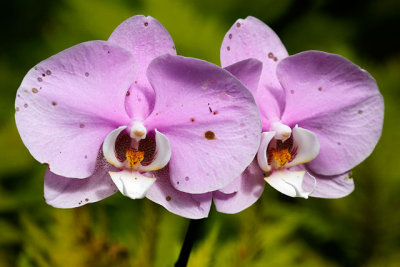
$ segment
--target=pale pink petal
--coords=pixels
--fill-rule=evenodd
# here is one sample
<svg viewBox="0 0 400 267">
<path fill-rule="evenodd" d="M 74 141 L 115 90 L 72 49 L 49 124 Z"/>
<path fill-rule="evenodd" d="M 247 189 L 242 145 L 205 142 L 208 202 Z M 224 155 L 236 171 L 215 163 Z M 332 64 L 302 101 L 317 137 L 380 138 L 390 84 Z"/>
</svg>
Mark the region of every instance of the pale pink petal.
<svg viewBox="0 0 400 267">
<path fill-rule="evenodd" d="M 349 195 L 354 189 L 354 182 L 351 176 L 351 171 L 346 172 L 341 174 L 330 176 L 325 176 L 314 173 L 307 169 L 303 182 L 303 187 L 305 191 L 311 191 L 314 185 L 314 177 L 316 180 L 316 185 L 314 191 L 309 195 L 313 197 L 326 198 L 340 198 Z M 303 166 L 300 165 L 295 167 L 294 169 L 305 170 Z"/>
<path fill-rule="evenodd" d="M 245 59 L 247 60 L 240 61 L 224 68 L 231 73 L 237 78 L 252 92 L 253 96 L 256 96 L 261 73 L 262 69 L 262 62 L 256 59 Z"/>
<path fill-rule="evenodd" d="M 260 169 L 256 160 L 254 160 L 239 177 L 235 181 L 237 180 L 239 185 L 236 192 L 228 193 L 229 194 L 219 191 L 213 191 L 213 198 L 217 211 L 230 214 L 239 212 L 249 207 L 257 201 L 261 196 L 263 192 L 265 184 L 264 177 L 264 172 Z"/>
<path fill-rule="evenodd" d="M 154 202 L 159 204 L 163 206 L 171 212 L 184 217 L 192 219 L 198 219 L 207 217 L 209 213 L 211 205 L 212 193 L 198 194 L 199 195 L 181 192 L 175 189 L 170 183 L 169 170 L 168 166 L 153 173 L 157 180 L 149 190 L 147 193 L 146 197 Z"/>
<path fill-rule="evenodd" d="M 45 201 L 50 205 L 59 208 L 72 208 L 77 207 L 104 199 L 118 191 L 118 190 L 111 179 L 108 171 L 116 170 L 103 159 L 105 158 L 98 157 L 100 158 L 97 162 L 96 170 L 91 176 L 85 179 L 78 179 L 59 176 L 53 173 L 48 168 L 46 172 L 44 184 L 44 193 Z"/>
<path fill-rule="evenodd" d="M 281 120 L 287 124 L 296 124 L 315 133 L 318 138 L 321 148 L 318 157 L 306 165 L 314 172 L 325 175 L 334 175 L 348 171 L 367 157 L 373 150 L 381 134 L 383 119 L 383 100 L 375 81 L 368 73 L 341 56 L 315 51 L 310 51 L 291 56 L 282 61 L 278 68 L 278 75 L 286 93 L 286 109 Z"/>
<path fill-rule="evenodd" d="M 154 58 L 164 54 L 169 54 L 176 55 L 173 41 L 167 30 L 155 19 L 149 16 L 137 15 L 126 20 L 117 27 L 110 36 L 109 41 L 115 43 L 131 52 L 135 60 L 138 64 L 138 70 L 137 74 L 134 78 L 135 81 L 130 89 L 126 99 L 126 106 L 128 114 L 133 118 L 140 119 L 146 118 L 151 112 L 154 106 L 154 92 L 147 80 L 146 71 L 149 64 Z"/>
<path fill-rule="evenodd" d="M 221 47 L 221 66 L 225 67 L 248 58 L 254 58 L 260 60 L 263 64 L 263 68 L 260 80 L 256 99 L 259 106 L 263 122 L 263 131 L 269 130 L 269 125 L 270 121 L 280 117 L 284 104 L 283 92 L 276 75 L 276 68 L 278 63 L 284 58 L 288 56 L 286 49 L 274 31 L 261 21 L 253 17 L 248 17 L 245 19 L 238 19 L 226 34 Z"/>
<path fill-rule="evenodd" d="M 312 132 L 303 128 L 299 127 L 296 125 L 293 129 L 292 133 L 293 139 L 293 146 L 296 150 L 296 154 L 294 159 L 290 162 L 285 165 L 286 168 L 290 168 L 290 167 L 308 162 L 316 158 L 319 153 L 320 149 L 320 144 L 319 144 L 317 136 Z"/>
<path fill-rule="evenodd" d="M 149 79 L 156 92 L 157 97 L 154 111 L 145 122 L 148 129 L 156 128 L 162 132 L 168 137 L 171 147 L 172 153 L 169 165 L 171 172 L 171 181 L 173 186 L 180 191 L 191 193 L 202 193 L 209 192 L 223 188 L 237 177 L 252 161 L 260 143 L 261 125 L 258 111 L 251 93 L 230 73 L 210 63 L 196 59 L 166 55 L 158 58 L 151 63 L 148 72 Z"/>
<path fill-rule="evenodd" d="M 131 55 L 125 50 L 113 44 L 102 41 L 92 41 L 77 45 L 61 52 L 43 61 L 27 73 L 18 91 L 16 101 L 16 123 L 22 140 L 37 161 L 49 164 L 51 171 L 59 175 L 70 177 L 82 178 L 90 176 L 94 170 L 97 154 L 106 135 L 117 126 L 126 124 L 129 120 L 124 107 L 125 94 L 133 80 L 135 66 Z"/>
</svg>

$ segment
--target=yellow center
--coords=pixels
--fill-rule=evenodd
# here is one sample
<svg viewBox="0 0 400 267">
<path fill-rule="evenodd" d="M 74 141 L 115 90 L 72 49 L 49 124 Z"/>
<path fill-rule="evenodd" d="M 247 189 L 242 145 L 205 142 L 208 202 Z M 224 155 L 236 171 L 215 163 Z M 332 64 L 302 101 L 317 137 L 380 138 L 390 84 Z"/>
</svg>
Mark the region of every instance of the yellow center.
<svg viewBox="0 0 400 267">
<path fill-rule="evenodd" d="M 291 157 L 291 155 L 287 148 L 279 151 L 275 150 L 277 149 L 272 149 L 272 155 L 275 162 L 279 164 L 279 167 L 281 167 L 285 165 L 286 163 L 290 161 Z"/>
<path fill-rule="evenodd" d="M 144 158 L 144 152 L 142 151 L 136 151 L 130 148 L 126 150 L 126 157 L 128 161 L 131 168 L 135 168 Z"/>
</svg>

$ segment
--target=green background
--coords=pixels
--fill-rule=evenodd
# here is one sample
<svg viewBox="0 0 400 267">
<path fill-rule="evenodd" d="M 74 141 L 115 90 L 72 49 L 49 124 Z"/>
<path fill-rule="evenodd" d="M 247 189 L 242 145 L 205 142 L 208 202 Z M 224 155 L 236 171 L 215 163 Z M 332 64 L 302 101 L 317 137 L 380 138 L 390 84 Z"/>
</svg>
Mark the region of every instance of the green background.
<svg viewBox="0 0 400 267">
<path fill-rule="evenodd" d="M 139 14 L 149 15 L 160 21 L 169 32 L 174 40 L 179 55 L 202 58 L 219 65 L 219 49 L 224 35 L 236 19 L 252 15 L 264 21 L 277 32 L 290 54 L 308 50 L 320 50 L 343 55 L 371 73 L 377 81 L 385 100 L 385 119 L 382 137 L 372 155 L 354 170 L 355 191 L 346 198 L 336 200 L 316 199 L 294 199 L 284 196 L 267 186 L 261 199 L 249 209 L 234 215 L 219 214 L 213 209 L 200 231 L 200 240 L 196 243 L 188 266 L 399 266 L 400 262 L 400 129 L 399 125 L 400 107 L 400 73 L 399 32 L 400 2 L 395 0 L 333 1 L 303 1 L 285 0 L 246 1 L 212 0 L 194 1 L 174 0 L 164 1 L 148 0 L 138 1 L 20 0 L 3 2 L 1 7 L 0 80 L 0 266 L 171 266 L 177 258 L 189 220 L 176 216 L 146 199 L 134 201 L 117 194 L 100 202 L 69 210 L 54 209 L 43 201 L 43 178 L 45 167 L 35 161 L 21 142 L 14 121 L 14 100 L 17 89 L 26 72 L 38 62 L 77 43 L 95 39 L 106 40 L 115 27 L 128 17 Z"/>
</svg>

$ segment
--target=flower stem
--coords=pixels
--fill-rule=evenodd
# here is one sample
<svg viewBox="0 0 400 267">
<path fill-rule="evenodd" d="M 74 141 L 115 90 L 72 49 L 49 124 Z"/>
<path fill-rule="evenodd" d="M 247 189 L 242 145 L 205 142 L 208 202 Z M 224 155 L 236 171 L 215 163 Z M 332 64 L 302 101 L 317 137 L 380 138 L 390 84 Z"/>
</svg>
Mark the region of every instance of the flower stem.
<svg viewBox="0 0 400 267">
<path fill-rule="evenodd" d="M 201 219 L 197 220 L 190 220 L 190 221 L 182 247 L 180 252 L 179 257 L 175 264 L 175 267 L 182 267 L 187 266 L 187 263 L 193 246 L 194 242 L 198 239 L 199 229 L 204 219 Z"/>
</svg>

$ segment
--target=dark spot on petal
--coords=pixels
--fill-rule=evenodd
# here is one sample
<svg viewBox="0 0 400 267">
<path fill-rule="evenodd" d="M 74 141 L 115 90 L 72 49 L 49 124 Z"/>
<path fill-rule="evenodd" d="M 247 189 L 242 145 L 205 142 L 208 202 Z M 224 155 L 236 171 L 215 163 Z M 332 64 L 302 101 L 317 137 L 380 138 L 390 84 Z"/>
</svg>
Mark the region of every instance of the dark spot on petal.
<svg viewBox="0 0 400 267">
<path fill-rule="evenodd" d="M 108 54 L 110 54 L 110 51 L 107 51 Z"/>
<path fill-rule="evenodd" d="M 170 195 L 169 197 L 168 195 L 166 198 L 166 201 L 170 201 L 171 199 Z"/>
<path fill-rule="evenodd" d="M 26 102 L 24 105 L 24 108 L 27 108 L 28 106 L 28 104 Z"/>
<path fill-rule="evenodd" d="M 277 62 L 278 60 L 276 56 L 275 58 L 274 56 L 273 61 Z"/>
<path fill-rule="evenodd" d="M 189 181 L 189 177 L 187 175 L 185 178 L 185 181 Z"/>
<path fill-rule="evenodd" d="M 127 97 L 130 96 L 130 91 L 127 91 L 126 94 Z"/>
<path fill-rule="evenodd" d="M 19 107 L 17 107 L 15 109 L 17 113 L 19 111 Z"/>
<path fill-rule="evenodd" d="M 54 101 L 52 101 L 52 105 L 55 106 L 58 104 Z"/>
<path fill-rule="evenodd" d="M 42 76 L 45 77 L 47 75 L 44 73 L 42 73 Z"/>
<path fill-rule="evenodd" d="M 51 75 L 53 73 L 49 70 L 47 70 L 46 73 L 46 75 Z"/>
<path fill-rule="evenodd" d="M 34 93 L 38 93 L 38 89 L 36 88 L 32 88 L 32 92 Z"/>
<path fill-rule="evenodd" d="M 144 25 L 145 26 L 147 27 L 148 26 L 148 22 L 145 22 Z"/>
<path fill-rule="evenodd" d="M 211 140 L 215 139 L 215 133 L 211 131 L 206 131 L 204 135 L 206 139 Z"/>
<path fill-rule="evenodd" d="M 36 79 L 40 82 L 42 82 L 44 80 L 40 77 L 39 77 Z"/>
<path fill-rule="evenodd" d="M 37 66 L 35 66 L 34 69 L 37 70 L 38 70 Z"/>
<path fill-rule="evenodd" d="M 85 201 L 88 202 L 90 200 L 87 198 L 85 198 Z"/>
<path fill-rule="evenodd" d="M 342 144 L 340 142 L 336 142 L 338 143 L 336 144 L 340 146 Z"/>
<path fill-rule="evenodd" d="M 177 181 L 177 185 L 178 184 L 181 182 Z"/>
<path fill-rule="evenodd" d="M 213 115 L 217 115 L 219 113 L 217 111 L 213 111 Z"/>
<path fill-rule="evenodd" d="M 85 155 L 84 158 L 87 159 L 88 157 L 89 156 Z"/>
<path fill-rule="evenodd" d="M 273 59 L 274 58 L 274 54 L 271 52 L 268 53 L 268 58 Z"/>
<path fill-rule="evenodd" d="M 322 87 L 320 87 L 319 86 L 318 91 L 322 91 Z"/>
<path fill-rule="evenodd" d="M 290 90 L 290 93 L 293 94 L 294 94 L 294 90 Z"/>
<path fill-rule="evenodd" d="M 20 97 L 20 94 L 17 94 L 17 97 Z"/>
<path fill-rule="evenodd" d="M 236 23 L 236 27 L 238 27 L 238 28 L 242 25 L 239 23 L 240 22 Z"/>
<path fill-rule="evenodd" d="M 364 112 L 362 110 L 358 110 L 358 114 L 362 114 Z"/>
<path fill-rule="evenodd" d="M 82 123 L 78 126 L 81 128 L 84 128 L 85 126 L 86 125 Z"/>
<path fill-rule="evenodd" d="M 88 77 L 89 76 L 89 72 L 85 72 L 85 76 Z"/>
<path fill-rule="evenodd" d="M 213 112 L 210 106 L 209 109 L 210 113 L 212 113 Z"/>
<path fill-rule="evenodd" d="M 138 83 L 135 79 L 134 83 L 137 84 Z"/>
<path fill-rule="evenodd" d="M 156 116 L 160 115 L 158 114 L 160 113 L 155 113 Z"/>
<path fill-rule="evenodd" d="M 230 51 L 230 46 L 227 46 L 227 51 Z"/>
<path fill-rule="evenodd" d="M 229 34 L 229 39 L 232 39 L 232 34 Z"/>
<path fill-rule="evenodd" d="M 193 122 L 191 123 L 195 122 L 195 118 L 190 118 L 190 122 Z"/>
</svg>

